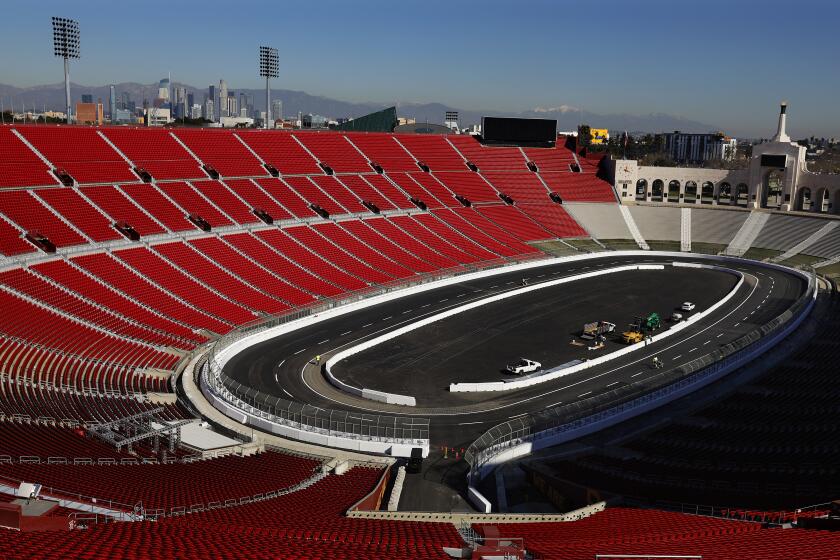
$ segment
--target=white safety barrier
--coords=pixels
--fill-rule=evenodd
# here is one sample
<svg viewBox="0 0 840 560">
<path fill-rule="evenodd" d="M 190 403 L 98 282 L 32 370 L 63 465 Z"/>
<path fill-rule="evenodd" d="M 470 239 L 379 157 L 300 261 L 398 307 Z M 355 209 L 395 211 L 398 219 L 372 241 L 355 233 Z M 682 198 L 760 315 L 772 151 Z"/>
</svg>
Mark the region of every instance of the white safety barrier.
<svg viewBox="0 0 840 560">
<path fill-rule="evenodd" d="M 707 309 L 691 316 L 687 319 L 658 334 L 651 336 L 646 343 L 637 343 L 605 355 L 565 368 L 557 370 L 551 370 L 544 375 L 536 376 L 516 381 L 501 382 L 467 383 L 456 383 L 450 384 L 450 392 L 489 392 L 514 390 L 529 387 L 560 378 L 613 360 L 645 347 L 649 344 L 662 340 L 677 333 L 714 312 L 733 298 L 744 283 L 744 275 L 738 271 L 720 266 L 691 263 L 683 263 L 673 262 L 672 266 L 684 266 L 688 267 L 713 269 L 732 274 L 738 277 L 738 281 L 733 289 L 723 298 Z M 636 269 L 665 268 L 661 265 L 638 265 Z"/>
<path fill-rule="evenodd" d="M 337 379 L 332 372 L 332 367 L 341 361 L 358 353 L 425 326 L 473 309 L 530 292 L 594 277 L 621 272 L 640 270 L 662 270 L 666 267 L 661 264 L 649 264 L 645 265 L 627 265 L 589 272 L 521 287 L 468 303 L 427 317 L 394 330 L 337 353 L 326 362 L 325 369 L 328 378 L 333 385 L 342 390 L 367 398 L 371 398 L 394 404 L 415 405 L 415 397 L 383 393 L 351 386 Z M 548 375 L 519 382 L 504 382 L 461 384 L 450 384 L 450 391 L 457 392 L 496 391 L 509 390 L 542 382 L 543 378 L 556 378 Z"/>
</svg>

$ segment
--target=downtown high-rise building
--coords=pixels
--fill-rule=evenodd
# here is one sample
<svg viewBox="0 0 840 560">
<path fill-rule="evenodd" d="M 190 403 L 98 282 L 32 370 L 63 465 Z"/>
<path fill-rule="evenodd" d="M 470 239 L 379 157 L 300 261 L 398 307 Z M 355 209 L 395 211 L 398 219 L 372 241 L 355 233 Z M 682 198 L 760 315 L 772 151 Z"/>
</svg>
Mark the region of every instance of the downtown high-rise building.
<svg viewBox="0 0 840 560">
<path fill-rule="evenodd" d="M 282 120 L 283 116 L 283 104 L 281 100 L 277 99 L 272 101 L 271 108 L 271 118 L 274 120 Z"/>
<path fill-rule="evenodd" d="M 218 115 L 220 118 L 228 115 L 227 105 L 228 103 L 228 94 L 227 83 L 222 79 L 219 83 L 219 100 L 217 105 L 218 109 Z"/>
<path fill-rule="evenodd" d="M 216 121 L 215 106 L 215 102 L 213 98 L 208 97 L 204 102 L 203 111 L 203 118 L 209 121 Z"/>
</svg>

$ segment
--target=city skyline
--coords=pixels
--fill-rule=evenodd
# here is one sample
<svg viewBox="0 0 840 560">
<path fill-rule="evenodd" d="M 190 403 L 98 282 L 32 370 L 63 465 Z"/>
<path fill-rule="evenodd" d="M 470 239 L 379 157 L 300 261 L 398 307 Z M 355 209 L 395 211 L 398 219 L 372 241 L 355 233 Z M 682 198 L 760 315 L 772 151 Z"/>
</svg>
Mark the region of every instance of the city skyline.
<svg viewBox="0 0 840 560">
<path fill-rule="evenodd" d="M 280 76 L 272 86 L 351 102 L 394 103 L 441 103 L 457 108 L 515 113 L 545 109 L 636 115 L 660 113 L 716 125 L 737 136 L 766 136 L 766 113 L 784 97 L 793 107 L 792 133 L 801 136 L 837 136 L 840 122 L 832 94 L 840 85 L 837 60 L 820 54 L 831 50 L 831 24 L 840 9 L 827 1 L 815 1 L 807 12 L 789 12 L 777 0 L 734 3 L 712 0 L 701 9 L 683 5 L 678 12 L 667 2 L 651 0 L 630 4 L 608 1 L 595 10 L 574 3 L 533 0 L 525 2 L 408 2 L 395 6 L 376 0 L 348 4 L 331 0 L 314 5 L 295 1 L 285 3 L 282 15 L 228 22 L 222 31 L 217 24 L 218 10 L 198 10 L 207 3 L 187 1 L 174 6 L 158 2 L 145 3 L 146 9 L 164 11 L 174 21 L 183 46 L 175 53 L 163 30 L 115 24 L 115 13 L 98 0 L 69 7 L 55 0 L 48 0 L 43 9 L 80 21 L 82 58 L 71 67 L 73 83 L 92 85 L 125 82 L 151 83 L 170 70 L 175 81 L 203 88 L 223 77 L 241 89 L 258 89 L 257 45 L 270 43 L 280 49 Z M 7 2 L 6 16 L 21 23 L 8 29 L 0 43 L 17 54 L 0 60 L 0 82 L 22 87 L 59 82 L 61 61 L 50 56 L 48 18 L 24 17 L 30 6 L 18 0 Z M 275 5 L 255 1 L 253 13 L 259 5 L 274 11 Z M 290 20 L 311 25 L 288 25 Z"/>
</svg>

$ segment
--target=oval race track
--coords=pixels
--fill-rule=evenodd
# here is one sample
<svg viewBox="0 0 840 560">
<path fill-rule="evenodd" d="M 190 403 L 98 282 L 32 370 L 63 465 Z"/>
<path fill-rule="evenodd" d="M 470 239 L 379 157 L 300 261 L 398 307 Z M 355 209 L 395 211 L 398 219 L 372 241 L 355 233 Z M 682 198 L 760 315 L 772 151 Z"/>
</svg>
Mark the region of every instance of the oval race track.
<svg viewBox="0 0 840 560">
<path fill-rule="evenodd" d="M 730 261 L 722 265 L 744 273 L 744 282 L 730 302 L 678 333 L 609 362 L 532 387 L 503 393 L 448 393 L 446 387 L 450 381 L 465 380 L 459 371 L 472 371 L 477 363 L 499 364 L 486 380 L 500 380 L 498 369 L 506 360 L 516 357 L 523 340 L 545 337 L 542 320 L 524 320 L 515 327 L 519 341 L 506 347 L 509 333 L 495 333 L 497 341 L 475 351 L 480 355 L 471 361 L 469 350 L 447 366 L 434 368 L 434 357 L 424 362 L 422 382 L 413 387 L 426 386 L 428 391 L 418 396 L 418 407 L 387 405 L 345 393 L 330 385 L 311 359 L 318 354 L 325 360 L 330 354 L 444 310 L 519 287 L 524 275 L 530 284 L 627 264 L 669 264 L 675 261 L 721 264 L 701 257 L 647 256 L 620 256 L 608 254 L 601 258 L 566 262 L 472 280 L 408 296 L 326 320 L 246 348 L 228 361 L 224 369 L 231 378 L 269 395 L 328 408 L 430 418 L 431 444 L 465 445 L 496 424 L 524 414 L 596 395 L 624 383 L 632 383 L 662 372 L 651 367 L 652 356 L 660 356 L 668 370 L 738 338 L 782 313 L 805 291 L 805 282 L 798 276 L 745 261 Z M 617 284 L 615 293 L 604 289 L 616 275 L 601 276 L 594 294 L 604 301 L 611 317 L 602 317 L 600 303 L 588 308 L 577 303 L 593 295 L 593 284 L 577 281 L 546 289 L 546 296 L 571 330 L 578 330 L 584 322 L 614 317 L 618 308 L 626 307 L 623 313 L 630 317 L 656 310 L 661 314 L 684 300 L 695 301 L 700 312 L 729 292 L 735 281 L 709 284 L 707 279 L 696 281 L 697 269 L 666 267 L 668 282 L 651 290 L 633 288 L 638 297 L 631 303 Z M 349 371 L 365 369 L 354 363 L 374 352 L 366 377 L 375 381 L 379 372 L 374 363 L 387 364 L 381 371 L 382 386 L 368 386 L 383 391 L 398 387 L 399 364 L 407 359 L 387 343 L 351 358 Z M 547 299 L 522 295 L 486 306 L 491 320 L 503 325 L 505 316 L 516 313 L 527 316 L 529 309 L 544 306 Z M 472 333 L 478 346 L 485 342 L 486 329 L 456 315 L 445 320 L 445 328 L 462 334 L 458 343 L 469 346 Z M 569 335 L 560 329 L 554 347 L 543 349 L 556 360 L 543 363 L 547 368 L 564 362 L 559 356 L 568 351 Z M 333 371 L 339 376 L 346 375 L 341 363 Z M 406 367 L 401 375 L 412 376 L 412 369 Z M 626 325 L 615 320 L 619 332 Z M 662 302 L 673 302 L 665 310 Z"/>
</svg>

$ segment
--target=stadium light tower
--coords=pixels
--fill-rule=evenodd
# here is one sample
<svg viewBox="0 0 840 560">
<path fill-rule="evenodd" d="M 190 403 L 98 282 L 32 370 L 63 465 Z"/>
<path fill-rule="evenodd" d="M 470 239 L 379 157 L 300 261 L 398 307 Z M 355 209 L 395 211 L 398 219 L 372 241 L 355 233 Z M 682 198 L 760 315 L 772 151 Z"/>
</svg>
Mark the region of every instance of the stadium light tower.
<svg viewBox="0 0 840 560">
<path fill-rule="evenodd" d="M 270 93 L 270 79 L 279 77 L 279 61 L 278 50 L 272 47 L 260 46 L 259 51 L 260 76 L 266 78 L 266 116 L 264 125 L 265 129 L 269 128 L 269 122 L 271 118 Z"/>
<path fill-rule="evenodd" d="M 66 113 L 67 123 L 71 124 L 71 103 L 70 92 L 69 59 L 80 59 L 80 40 L 79 25 L 78 21 L 66 18 L 56 17 L 52 17 L 52 21 L 54 45 L 54 55 L 64 59 L 65 92 L 66 100 Z"/>
</svg>

